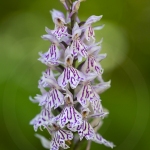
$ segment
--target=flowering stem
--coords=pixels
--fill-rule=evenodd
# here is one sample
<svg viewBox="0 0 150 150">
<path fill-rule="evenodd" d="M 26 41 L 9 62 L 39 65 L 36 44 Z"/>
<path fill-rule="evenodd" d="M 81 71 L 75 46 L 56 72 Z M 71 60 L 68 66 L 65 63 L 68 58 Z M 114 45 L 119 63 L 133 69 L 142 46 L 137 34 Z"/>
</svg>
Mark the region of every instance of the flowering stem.
<svg viewBox="0 0 150 150">
<path fill-rule="evenodd" d="M 80 140 L 80 138 L 76 143 L 73 148 L 73 150 L 78 150 L 81 145 L 82 144 L 86 141 L 85 140 L 84 138 L 81 142 Z"/>
<path fill-rule="evenodd" d="M 75 21 L 77 14 L 78 13 L 74 13 L 71 18 L 71 28 L 75 27 L 74 26 Z"/>
<path fill-rule="evenodd" d="M 31 120 L 30 124 L 34 126 L 34 130 L 37 131 L 39 127 L 42 131 L 42 127 L 47 129 L 52 138 L 51 141 L 47 140 L 43 136 L 36 134 L 36 137 L 42 141 L 43 147 L 52 150 L 59 150 L 66 149 L 70 147 L 72 150 L 76 150 L 81 149 L 86 140 L 89 140 L 87 150 L 90 150 L 91 141 L 113 148 L 114 147 L 113 143 L 105 140 L 100 134 L 96 133 L 101 124 L 99 124 L 96 126 L 92 125 L 92 121 L 98 118 L 104 118 L 108 113 L 104 111 L 101 102 L 99 95 L 100 94 L 110 87 L 110 82 L 105 82 L 102 80 L 102 72 L 103 70 L 99 62 L 106 57 L 106 54 L 99 54 L 101 47 L 101 42 L 95 43 L 96 39 L 95 38 L 94 28 L 92 28 L 92 24 L 100 20 L 102 16 L 97 16 L 93 15 L 83 22 L 80 22 L 78 18 L 78 12 L 81 2 L 86 0 L 60 0 L 64 7 L 68 12 L 67 19 L 62 12 L 54 9 L 50 11 L 52 16 L 53 21 L 55 24 L 54 30 L 46 28 L 47 34 L 42 36 L 43 39 L 52 42 L 47 52 L 43 53 L 39 53 L 40 55 L 39 60 L 43 63 L 48 67 L 45 72 L 42 73 L 42 77 L 40 78 L 38 87 L 40 87 L 41 95 L 37 94 L 33 99 L 30 97 L 31 102 L 37 103 L 42 107 L 41 111 L 35 118 Z M 95 84 L 98 78 L 100 82 L 99 84 Z M 81 65 L 77 65 L 78 62 Z"/>
<path fill-rule="evenodd" d="M 72 30 L 74 26 L 75 22 L 75 19 L 77 14 L 75 12 L 71 17 L 71 33 L 72 35 Z M 73 1 L 74 0 L 68 0 L 68 2 L 70 2 L 71 6 L 71 10 L 70 13 L 72 11 Z M 74 89 L 70 88 L 70 91 L 72 94 L 74 98 Z M 77 60 L 73 60 L 73 62 L 72 66 L 75 67 L 76 61 Z M 72 42 L 71 41 L 71 43 L 72 43 Z"/>
</svg>

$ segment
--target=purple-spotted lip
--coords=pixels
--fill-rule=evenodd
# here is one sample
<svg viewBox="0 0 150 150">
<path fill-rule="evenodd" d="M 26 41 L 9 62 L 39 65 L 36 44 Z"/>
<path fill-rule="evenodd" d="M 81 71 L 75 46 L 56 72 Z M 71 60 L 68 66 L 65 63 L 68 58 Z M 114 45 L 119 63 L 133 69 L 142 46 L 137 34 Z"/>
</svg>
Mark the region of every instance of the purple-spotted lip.
<svg viewBox="0 0 150 150">
<path fill-rule="evenodd" d="M 70 123 L 71 126 L 76 126 L 80 124 L 81 124 L 82 120 L 82 117 L 80 113 L 76 110 L 75 109 L 73 105 L 68 106 L 68 105 L 65 107 L 64 108 L 60 114 L 53 119 L 59 122 L 58 123 L 60 126 L 61 127 L 63 128 L 67 123 Z"/>
<path fill-rule="evenodd" d="M 79 54 L 83 57 L 85 57 L 86 58 L 88 54 L 87 51 L 86 45 L 82 42 L 81 43 L 80 39 L 77 39 L 73 40 L 73 44 L 72 42 L 73 47 L 72 45 L 73 49 L 72 53 L 75 57 L 76 56 Z"/>
<path fill-rule="evenodd" d="M 66 67 L 61 75 L 59 76 L 58 81 L 59 86 L 63 87 L 63 88 L 67 86 L 68 83 L 70 83 L 71 88 L 74 88 L 72 89 L 76 88 L 80 81 L 82 81 L 84 78 L 82 74 L 81 76 L 81 72 L 80 72 L 76 69 L 72 67 Z"/>
</svg>

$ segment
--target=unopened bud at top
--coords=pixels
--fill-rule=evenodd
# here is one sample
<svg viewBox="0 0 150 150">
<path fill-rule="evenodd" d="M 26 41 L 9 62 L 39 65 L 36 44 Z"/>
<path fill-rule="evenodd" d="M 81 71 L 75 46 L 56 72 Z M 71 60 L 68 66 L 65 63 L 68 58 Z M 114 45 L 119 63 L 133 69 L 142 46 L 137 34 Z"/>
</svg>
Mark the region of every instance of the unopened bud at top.
<svg viewBox="0 0 150 150">
<path fill-rule="evenodd" d="M 60 0 L 60 1 L 64 6 L 66 9 L 67 11 L 68 9 L 68 7 L 65 1 L 66 0 Z"/>
<path fill-rule="evenodd" d="M 80 7 L 80 3 L 83 1 L 86 1 L 84 0 L 78 0 L 74 2 L 72 7 L 72 11 L 69 16 L 70 17 L 75 13 L 77 13 Z"/>
</svg>

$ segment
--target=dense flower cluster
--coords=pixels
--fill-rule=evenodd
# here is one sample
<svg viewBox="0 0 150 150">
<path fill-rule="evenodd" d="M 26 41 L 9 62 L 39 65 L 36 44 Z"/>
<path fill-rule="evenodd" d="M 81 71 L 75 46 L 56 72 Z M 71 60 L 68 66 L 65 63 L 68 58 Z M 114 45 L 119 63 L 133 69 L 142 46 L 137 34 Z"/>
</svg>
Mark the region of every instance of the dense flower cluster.
<svg viewBox="0 0 150 150">
<path fill-rule="evenodd" d="M 92 24 L 100 20 L 103 16 L 92 16 L 88 18 L 85 22 L 80 22 L 77 14 L 80 4 L 82 0 L 78 0 L 74 2 L 64 0 L 60 0 L 64 5 L 68 13 L 66 18 L 63 13 L 57 10 L 51 10 L 52 19 L 55 25 L 54 31 L 47 28 L 46 29 L 47 34 L 43 35 L 42 38 L 49 41 L 51 43 L 49 48 L 47 52 L 43 53 L 39 53 L 40 57 L 39 60 L 48 67 L 43 73 L 38 83 L 38 86 L 41 92 L 41 95 L 37 95 L 33 98 L 34 99 L 30 98 L 31 101 L 37 103 L 41 106 L 41 111 L 30 123 L 34 128 L 36 132 L 38 128 L 43 129 L 47 129 L 47 130 L 51 136 L 51 141 L 47 140 L 42 136 L 37 134 L 36 136 L 41 140 L 43 146 L 51 150 L 58 150 L 61 146 L 64 150 L 68 148 L 73 139 L 74 145 L 79 140 L 85 138 L 90 141 L 94 141 L 96 142 L 112 148 L 114 147 L 113 143 L 106 140 L 100 135 L 96 133 L 100 125 L 101 120 L 109 113 L 103 109 L 99 95 L 110 87 L 110 82 L 104 82 L 102 78 L 103 70 L 99 62 L 106 57 L 106 54 L 99 54 L 101 49 L 101 45 L 102 41 L 95 43 L 95 37 L 94 30 L 100 29 L 104 26 L 94 27 L 93 29 Z"/>
</svg>

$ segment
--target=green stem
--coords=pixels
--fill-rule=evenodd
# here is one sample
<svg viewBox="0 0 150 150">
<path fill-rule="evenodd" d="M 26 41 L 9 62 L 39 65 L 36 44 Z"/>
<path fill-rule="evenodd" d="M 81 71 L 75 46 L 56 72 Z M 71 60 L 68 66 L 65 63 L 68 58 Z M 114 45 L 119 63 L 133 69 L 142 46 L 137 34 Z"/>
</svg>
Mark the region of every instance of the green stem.
<svg viewBox="0 0 150 150">
<path fill-rule="evenodd" d="M 75 27 L 74 26 L 75 21 L 77 13 L 74 13 L 71 18 L 71 28 Z"/>
<path fill-rule="evenodd" d="M 81 140 L 83 141 L 78 140 L 75 145 L 74 144 L 73 150 L 78 150 L 80 148 L 81 150 L 81 146 L 85 141 L 85 139 Z"/>
</svg>

